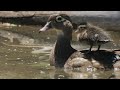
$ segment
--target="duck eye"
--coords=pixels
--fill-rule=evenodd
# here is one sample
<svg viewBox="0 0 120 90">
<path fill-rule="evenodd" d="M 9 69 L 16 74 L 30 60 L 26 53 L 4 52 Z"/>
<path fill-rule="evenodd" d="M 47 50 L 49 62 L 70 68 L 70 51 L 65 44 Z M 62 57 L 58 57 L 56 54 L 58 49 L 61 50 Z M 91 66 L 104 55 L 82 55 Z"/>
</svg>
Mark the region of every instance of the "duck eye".
<svg viewBox="0 0 120 90">
<path fill-rule="evenodd" d="M 85 29 L 87 27 L 80 27 L 81 29 Z"/>
<path fill-rule="evenodd" d="M 57 22 L 63 22 L 65 19 L 60 16 L 57 16 L 56 19 Z"/>
<path fill-rule="evenodd" d="M 86 25 L 80 25 L 79 28 L 82 29 L 86 29 L 87 28 Z"/>
</svg>

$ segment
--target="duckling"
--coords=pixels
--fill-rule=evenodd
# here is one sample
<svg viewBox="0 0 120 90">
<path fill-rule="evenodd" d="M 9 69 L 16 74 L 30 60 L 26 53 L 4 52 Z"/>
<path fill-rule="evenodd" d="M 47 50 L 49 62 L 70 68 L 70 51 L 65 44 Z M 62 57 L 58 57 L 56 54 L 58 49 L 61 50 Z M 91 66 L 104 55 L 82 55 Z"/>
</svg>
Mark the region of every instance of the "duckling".
<svg viewBox="0 0 120 90">
<path fill-rule="evenodd" d="M 68 15 L 64 14 L 55 14 L 53 15 L 52 15 L 49 17 L 47 22 L 45 26 L 39 30 L 39 32 L 43 32 L 49 30 L 51 29 L 49 28 L 55 28 L 59 30 L 62 30 L 62 34 L 58 35 L 57 40 L 54 46 L 54 47 L 51 52 L 50 57 L 51 66 L 53 66 L 53 64 L 56 68 L 60 68 L 64 67 L 64 65 L 67 60 L 70 56 L 70 55 L 76 51 L 78 51 L 71 47 L 73 46 L 71 46 L 72 34 L 73 28 L 72 21 Z"/>
<path fill-rule="evenodd" d="M 89 53 L 90 52 L 91 52 L 92 47 L 96 45 L 98 45 L 98 49 L 97 50 L 99 51 L 102 44 L 104 44 L 112 41 L 107 32 L 106 32 L 101 28 L 98 27 L 86 22 L 84 22 L 80 23 L 80 24 L 75 32 L 77 33 L 77 39 L 78 41 L 88 43 L 86 44 L 90 45 Z"/>
</svg>

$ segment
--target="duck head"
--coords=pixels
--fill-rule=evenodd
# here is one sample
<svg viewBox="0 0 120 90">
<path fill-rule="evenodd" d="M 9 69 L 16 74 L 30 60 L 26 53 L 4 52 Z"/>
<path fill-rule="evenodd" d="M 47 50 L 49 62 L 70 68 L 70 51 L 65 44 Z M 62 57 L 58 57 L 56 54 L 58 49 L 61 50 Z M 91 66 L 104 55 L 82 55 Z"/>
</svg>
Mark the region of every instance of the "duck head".
<svg viewBox="0 0 120 90">
<path fill-rule="evenodd" d="M 65 14 L 55 14 L 53 15 L 52 15 L 49 17 L 47 22 L 44 27 L 39 30 L 39 33 L 42 32 L 46 31 L 52 28 L 55 28 L 56 29 L 65 31 L 74 29 L 73 25 L 74 26 L 77 27 L 75 26 L 76 24 L 75 23 L 73 24 L 69 16 Z"/>
</svg>

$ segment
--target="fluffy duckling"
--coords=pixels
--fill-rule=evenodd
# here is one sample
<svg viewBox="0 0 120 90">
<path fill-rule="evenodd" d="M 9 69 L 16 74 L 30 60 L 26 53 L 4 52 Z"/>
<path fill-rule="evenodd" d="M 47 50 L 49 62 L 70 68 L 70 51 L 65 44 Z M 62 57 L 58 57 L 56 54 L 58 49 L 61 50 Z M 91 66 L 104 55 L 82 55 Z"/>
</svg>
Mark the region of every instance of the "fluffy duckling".
<svg viewBox="0 0 120 90">
<path fill-rule="evenodd" d="M 84 23 L 80 23 L 80 24 L 75 32 L 77 33 L 77 40 L 81 42 L 85 42 L 86 44 L 90 45 L 90 47 L 89 52 L 90 52 L 93 46 L 98 45 L 98 52 L 100 49 L 101 45 L 112 41 L 111 38 L 110 38 L 108 33 L 103 30 L 103 29 L 98 27 L 86 22 L 82 22 Z"/>
</svg>

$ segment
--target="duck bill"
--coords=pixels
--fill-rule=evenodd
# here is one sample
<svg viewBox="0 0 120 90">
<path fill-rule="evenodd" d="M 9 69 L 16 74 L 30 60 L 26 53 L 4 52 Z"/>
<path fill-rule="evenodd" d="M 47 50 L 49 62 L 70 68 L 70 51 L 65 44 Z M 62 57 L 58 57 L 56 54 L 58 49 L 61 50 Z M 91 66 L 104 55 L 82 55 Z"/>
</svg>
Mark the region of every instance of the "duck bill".
<svg viewBox="0 0 120 90">
<path fill-rule="evenodd" d="M 78 28 L 76 31 L 75 29 L 75 33 L 78 33 L 79 32 Z"/>
<path fill-rule="evenodd" d="M 49 30 L 51 27 L 51 22 L 47 22 L 45 26 L 39 30 L 39 33 L 42 32 Z"/>
</svg>

